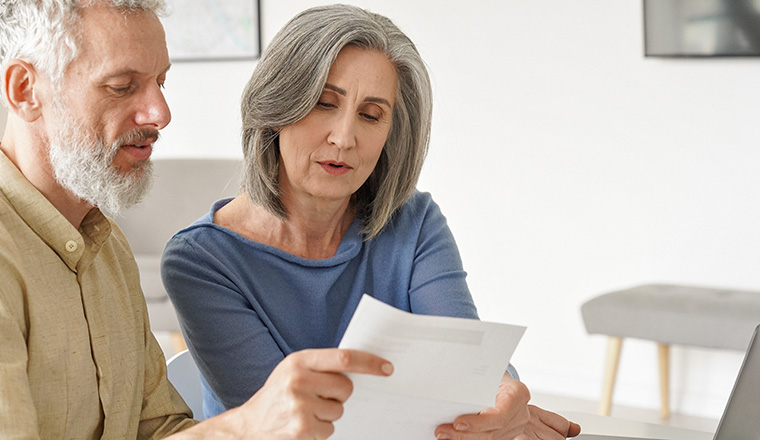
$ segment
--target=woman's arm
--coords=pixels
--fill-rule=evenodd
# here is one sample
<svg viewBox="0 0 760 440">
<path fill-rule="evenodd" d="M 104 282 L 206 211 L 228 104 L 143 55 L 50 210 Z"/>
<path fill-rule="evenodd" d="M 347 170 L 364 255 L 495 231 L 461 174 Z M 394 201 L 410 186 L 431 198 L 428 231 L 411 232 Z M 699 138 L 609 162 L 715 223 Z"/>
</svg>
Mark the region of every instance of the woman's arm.
<svg viewBox="0 0 760 440">
<path fill-rule="evenodd" d="M 190 350 L 194 353 L 199 369 L 224 408 L 236 407 L 244 403 L 263 386 L 269 375 L 284 358 L 284 354 L 270 333 L 254 303 L 249 300 L 245 284 L 240 281 L 236 273 L 232 262 L 226 260 L 234 257 L 196 242 L 192 237 L 176 236 L 167 244 L 162 260 L 162 278 L 167 291 L 177 311 Z"/>
</svg>

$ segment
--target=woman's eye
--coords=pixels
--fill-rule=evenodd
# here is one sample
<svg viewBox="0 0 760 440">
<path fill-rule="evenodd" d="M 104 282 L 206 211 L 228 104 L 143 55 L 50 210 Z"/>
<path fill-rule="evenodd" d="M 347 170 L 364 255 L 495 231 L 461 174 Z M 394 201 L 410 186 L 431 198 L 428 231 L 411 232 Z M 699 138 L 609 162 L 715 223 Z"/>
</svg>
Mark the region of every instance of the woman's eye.
<svg viewBox="0 0 760 440">
<path fill-rule="evenodd" d="M 361 113 L 362 117 L 363 117 L 368 120 L 373 121 L 379 121 L 380 118 L 371 114 L 365 113 Z"/>
<path fill-rule="evenodd" d="M 328 102 L 320 101 L 316 104 L 319 106 L 323 108 L 334 108 L 337 107 L 333 104 Z"/>
</svg>

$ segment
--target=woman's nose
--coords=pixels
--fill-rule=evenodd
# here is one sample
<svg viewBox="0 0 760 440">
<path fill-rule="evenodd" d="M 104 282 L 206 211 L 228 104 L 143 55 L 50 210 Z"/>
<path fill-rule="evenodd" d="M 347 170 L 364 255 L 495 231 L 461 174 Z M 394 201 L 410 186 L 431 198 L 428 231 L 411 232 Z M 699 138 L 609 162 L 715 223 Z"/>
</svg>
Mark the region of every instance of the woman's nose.
<svg viewBox="0 0 760 440">
<path fill-rule="evenodd" d="M 340 149 L 347 149 L 355 147 L 356 145 L 355 120 L 353 115 L 347 112 L 338 116 L 332 121 L 332 125 L 328 139 L 328 143 L 335 145 Z"/>
</svg>

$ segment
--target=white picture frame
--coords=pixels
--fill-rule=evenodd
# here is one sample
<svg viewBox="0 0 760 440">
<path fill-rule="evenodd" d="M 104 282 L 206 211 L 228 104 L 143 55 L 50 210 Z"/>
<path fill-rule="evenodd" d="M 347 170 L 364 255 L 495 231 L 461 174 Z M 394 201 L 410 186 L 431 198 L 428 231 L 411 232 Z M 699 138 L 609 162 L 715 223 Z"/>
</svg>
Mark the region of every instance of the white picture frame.
<svg viewBox="0 0 760 440">
<path fill-rule="evenodd" d="M 249 59 L 257 59 L 261 51 L 260 20 L 260 0 L 168 0 L 169 14 L 161 20 L 165 28 L 168 49 L 171 61 L 203 61 Z"/>
</svg>

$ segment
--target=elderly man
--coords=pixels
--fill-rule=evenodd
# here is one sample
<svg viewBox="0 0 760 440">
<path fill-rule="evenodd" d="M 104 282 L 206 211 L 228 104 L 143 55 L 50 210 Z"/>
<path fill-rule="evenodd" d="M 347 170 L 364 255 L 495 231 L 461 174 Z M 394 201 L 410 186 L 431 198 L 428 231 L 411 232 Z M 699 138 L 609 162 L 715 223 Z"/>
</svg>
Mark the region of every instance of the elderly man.
<svg viewBox="0 0 760 440">
<path fill-rule="evenodd" d="M 136 266 L 122 231 L 97 208 L 102 207 L 113 213 L 135 204 L 149 187 L 151 147 L 171 118 L 162 90 L 170 65 L 162 27 L 157 17 L 163 6 L 160 0 L 0 0 L 0 72 L 3 101 L 10 115 L 0 147 L 0 438 L 155 439 L 173 434 L 203 438 L 326 438 L 332 431 L 332 422 L 341 416 L 341 404 L 350 394 L 351 384 L 341 371 L 386 375 L 393 371 L 389 363 L 365 353 L 339 350 L 315 350 L 296 353 L 281 364 L 264 387 L 244 405 L 198 424 L 166 376 L 164 357 L 150 330 Z"/>
</svg>

